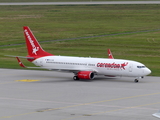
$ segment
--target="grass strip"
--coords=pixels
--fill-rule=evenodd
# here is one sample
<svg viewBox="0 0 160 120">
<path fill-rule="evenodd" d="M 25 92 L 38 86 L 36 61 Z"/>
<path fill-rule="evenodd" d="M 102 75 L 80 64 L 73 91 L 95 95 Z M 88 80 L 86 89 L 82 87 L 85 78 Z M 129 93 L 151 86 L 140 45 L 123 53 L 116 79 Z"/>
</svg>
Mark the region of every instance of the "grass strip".
<svg viewBox="0 0 160 120">
<path fill-rule="evenodd" d="M 160 34 L 159 36 L 160 22 L 159 24 L 160 18 L 159 14 L 160 12 L 160 5 L 80 5 L 54 6 L 1 6 L 0 9 L 0 27 L 1 31 L 0 32 L 0 52 L 1 50 L 0 56 L 1 68 L 20 68 L 17 64 L 16 59 L 12 58 L 4 57 L 4 55 L 15 55 L 24 56 L 27 54 L 25 45 L 11 46 L 4 46 L 6 45 L 15 44 L 19 44 L 24 43 L 24 39 L 22 27 L 25 26 L 29 26 L 35 35 L 38 40 L 42 42 L 42 47 L 47 51 L 54 54 L 59 55 L 82 56 L 100 57 L 107 58 L 107 53 L 106 49 L 110 48 L 115 58 L 136 60 L 143 63 L 152 70 L 152 75 L 156 76 L 160 76 L 159 56 L 160 48 Z M 67 41 L 53 41 L 56 40 L 69 39 L 72 38 L 79 38 L 79 39 Z M 24 60 L 24 64 L 31 66 L 32 64 Z M 138 31 L 148 31 L 146 32 L 136 32 Z M 128 34 L 120 34 L 122 33 L 130 33 Z M 97 37 L 91 37 L 93 36 L 99 36 Z M 44 41 L 50 41 L 45 43 Z"/>
</svg>

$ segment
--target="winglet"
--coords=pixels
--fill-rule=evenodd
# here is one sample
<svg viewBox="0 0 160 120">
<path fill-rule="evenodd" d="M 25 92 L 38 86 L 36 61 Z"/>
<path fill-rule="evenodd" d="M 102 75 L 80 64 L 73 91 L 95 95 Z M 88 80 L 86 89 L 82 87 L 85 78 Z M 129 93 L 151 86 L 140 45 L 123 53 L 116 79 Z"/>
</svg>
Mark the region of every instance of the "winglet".
<svg viewBox="0 0 160 120">
<path fill-rule="evenodd" d="M 21 61 L 18 57 L 16 57 L 20 66 L 26 68 L 26 67 Z"/>
<path fill-rule="evenodd" d="M 109 59 L 114 59 L 114 58 L 109 48 L 108 51 L 108 55 Z"/>
</svg>

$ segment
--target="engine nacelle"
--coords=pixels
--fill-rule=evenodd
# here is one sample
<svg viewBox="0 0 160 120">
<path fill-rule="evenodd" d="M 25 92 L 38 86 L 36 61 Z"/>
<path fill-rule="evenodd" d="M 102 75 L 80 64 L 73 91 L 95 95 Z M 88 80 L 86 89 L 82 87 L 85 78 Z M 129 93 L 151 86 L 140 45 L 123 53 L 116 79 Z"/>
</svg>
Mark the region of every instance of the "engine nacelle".
<svg viewBox="0 0 160 120">
<path fill-rule="evenodd" d="M 94 73 L 91 71 L 81 71 L 77 73 L 77 77 L 80 79 L 94 79 Z"/>
</svg>

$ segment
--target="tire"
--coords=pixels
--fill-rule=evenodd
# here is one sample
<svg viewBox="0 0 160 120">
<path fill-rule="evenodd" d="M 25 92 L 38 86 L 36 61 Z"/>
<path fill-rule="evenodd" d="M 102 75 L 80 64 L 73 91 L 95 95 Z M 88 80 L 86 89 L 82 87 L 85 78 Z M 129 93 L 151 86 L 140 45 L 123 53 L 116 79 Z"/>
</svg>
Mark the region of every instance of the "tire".
<svg viewBox="0 0 160 120">
<path fill-rule="evenodd" d="M 78 76 L 74 76 L 73 79 L 74 80 L 79 80 Z"/>
<path fill-rule="evenodd" d="M 135 79 L 134 82 L 137 83 L 140 81 L 137 79 Z"/>
</svg>

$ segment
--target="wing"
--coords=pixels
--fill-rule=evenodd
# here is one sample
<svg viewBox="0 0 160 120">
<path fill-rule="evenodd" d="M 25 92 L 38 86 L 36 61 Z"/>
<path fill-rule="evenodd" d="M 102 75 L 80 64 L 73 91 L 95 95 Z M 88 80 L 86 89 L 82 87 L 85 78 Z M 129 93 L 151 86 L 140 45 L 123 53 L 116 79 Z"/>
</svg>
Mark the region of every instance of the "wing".
<svg viewBox="0 0 160 120">
<path fill-rule="evenodd" d="M 53 71 L 57 71 L 68 72 L 78 73 L 80 71 L 90 71 L 96 73 L 97 73 L 97 71 L 93 69 L 84 69 L 86 68 L 80 69 L 82 68 L 78 69 L 73 69 L 75 68 L 67 69 L 63 68 L 59 69 L 47 68 L 44 67 L 44 69 L 48 69 Z"/>
<path fill-rule="evenodd" d="M 156 113 L 152 114 L 154 117 L 160 118 L 160 110 Z"/>
</svg>

